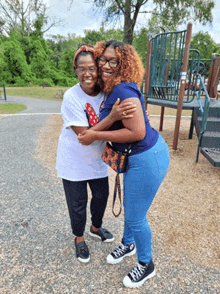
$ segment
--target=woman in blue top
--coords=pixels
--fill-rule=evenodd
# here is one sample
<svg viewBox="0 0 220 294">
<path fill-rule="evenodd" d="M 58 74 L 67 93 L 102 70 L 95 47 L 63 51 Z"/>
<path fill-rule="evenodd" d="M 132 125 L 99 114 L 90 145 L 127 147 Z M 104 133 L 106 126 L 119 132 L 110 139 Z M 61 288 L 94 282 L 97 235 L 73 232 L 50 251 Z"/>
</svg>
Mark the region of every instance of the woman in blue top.
<svg viewBox="0 0 220 294">
<path fill-rule="evenodd" d="M 142 285 L 144 281 L 154 276 L 155 271 L 151 253 L 151 230 L 146 215 L 161 183 L 166 175 L 169 164 L 169 151 L 166 143 L 159 133 L 151 127 L 144 109 L 144 98 L 138 87 L 143 80 L 144 70 L 141 60 L 134 48 L 130 45 L 112 40 L 107 42 L 106 41 L 98 42 L 95 47 L 94 55 L 97 61 L 102 81 L 102 89 L 108 95 L 100 114 L 100 120 L 104 119 L 110 112 L 118 96 L 122 104 L 129 101 L 134 102 L 137 109 L 132 118 L 115 122 L 108 131 L 97 131 L 89 130 L 78 136 L 79 142 L 84 145 L 88 145 L 97 140 L 111 141 L 113 145 L 117 150 L 124 151 L 132 141 L 132 151 L 129 157 L 129 162 L 128 169 L 124 175 L 123 181 L 124 187 L 124 231 L 121 244 L 110 254 L 107 257 L 107 262 L 113 264 L 120 262 L 126 256 L 134 255 L 137 250 L 138 263 L 123 280 L 124 285 L 128 287 L 137 287 Z"/>
</svg>

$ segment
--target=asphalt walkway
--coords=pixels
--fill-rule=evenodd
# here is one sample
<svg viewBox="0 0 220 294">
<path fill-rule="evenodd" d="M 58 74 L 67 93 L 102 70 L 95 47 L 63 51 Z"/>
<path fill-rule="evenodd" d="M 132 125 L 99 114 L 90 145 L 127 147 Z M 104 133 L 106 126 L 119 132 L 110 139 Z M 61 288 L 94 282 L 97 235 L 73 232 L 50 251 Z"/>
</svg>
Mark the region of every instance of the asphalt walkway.
<svg viewBox="0 0 220 294">
<path fill-rule="evenodd" d="M 50 171 L 36 159 L 36 142 L 40 129 L 45 126 L 46 122 L 50 115 L 60 113 L 61 101 L 53 101 L 24 97 L 17 97 L 7 96 L 7 101 L 1 100 L 1 103 L 18 103 L 26 105 L 26 109 L 14 115 L 0 115 L 0 245 L 1 250 L 0 259 L 0 294 L 53 293 L 95 293 L 108 293 L 104 290 L 97 292 L 100 287 L 100 280 L 93 290 L 94 278 L 94 272 L 91 267 L 99 268 L 100 264 L 94 261 L 95 257 L 93 255 L 93 264 L 85 265 L 78 262 L 75 257 L 74 239 L 71 233 L 69 218 L 61 180 L 52 176 Z M 102 250 L 102 242 L 96 242 L 87 236 L 87 243 L 92 252 L 96 251 L 96 258 L 101 257 L 107 272 L 105 258 L 112 249 L 112 245 L 105 245 L 105 251 Z M 89 220 L 85 231 L 88 233 L 90 222 Z M 109 288 L 111 280 L 103 286 Z M 119 227 L 117 221 L 115 226 Z"/>
<path fill-rule="evenodd" d="M 104 221 L 105 227 L 109 228 L 114 234 L 115 240 L 114 244 L 101 243 L 88 236 L 90 221 L 88 220 L 85 234 L 91 255 L 91 262 L 87 265 L 79 263 L 76 258 L 65 199 L 61 180 L 53 177 L 50 172 L 36 157 L 36 142 L 40 129 L 45 126 L 46 122 L 50 115 L 60 113 L 61 102 L 43 100 L 25 97 L 8 97 L 6 103 L 20 103 L 26 105 L 27 109 L 15 115 L 0 115 L 0 264 L 0 294 L 24 294 L 28 293 L 41 294 L 77 294 L 82 293 L 87 294 L 140 293 L 144 294 L 169 293 L 198 293 L 217 294 L 219 289 L 217 283 L 219 271 L 195 263 L 187 257 L 183 256 L 177 260 L 172 255 L 161 255 L 161 244 L 154 242 L 153 247 L 154 255 L 160 257 L 155 259 L 158 271 L 156 277 L 137 289 L 125 289 L 122 285 L 123 278 L 136 262 L 135 255 L 117 265 L 109 266 L 106 262 L 106 257 L 120 240 L 123 224 L 122 215 L 117 219 L 107 215 Z M 0 103 L 5 103 L 2 99 Z"/>
<path fill-rule="evenodd" d="M 1 243 L 2 273 L 0 285 L 0 293 L 54 293 L 49 290 L 51 286 L 48 282 L 46 283 L 42 281 L 38 273 L 43 273 L 51 259 L 55 259 L 56 254 L 51 254 L 54 250 L 52 248 L 60 237 L 60 233 L 68 223 L 67 215 L 59 213 L 61 208 L 65 205 L 61 197 L 56 197 L 62 193 L 62 187 L 59 181 L 54 180 L 47 169 L 42 166 L 35 156 L 36 139 L 41 128 L 45 125 L 46 121 L 51 113 L 60 113 L 61 101 L 50 101 L 24 97 L 7 97 L 6 103 L 20 103 L 26 105 L 27 109 L 19 113 L 18 115 L 0 116 L 0 186 L 1 205 L 0 203 L 1 236 L 0 243 Z"/>
</svg>

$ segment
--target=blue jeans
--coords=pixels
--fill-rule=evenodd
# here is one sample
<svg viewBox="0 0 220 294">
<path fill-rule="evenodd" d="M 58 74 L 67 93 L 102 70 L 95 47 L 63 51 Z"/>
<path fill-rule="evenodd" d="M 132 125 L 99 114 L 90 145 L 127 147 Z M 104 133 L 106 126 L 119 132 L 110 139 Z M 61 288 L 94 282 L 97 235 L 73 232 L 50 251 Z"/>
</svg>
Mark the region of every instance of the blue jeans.
<svg viewBox="0 0 220 294">
<path fill-rule="evenodd" d="M 146 263 L 150 261 L 152 257 L 151 254 L 151 230 L 146 216 L 149 208 L 167 172 L 169 164 L 169 153 L 167 145 L 163 138 L 159 135 L 158 141 L 151 149 L 139 154 L 130 156 L 128 169 L 123 178 L 124 186 L 124 198 L 123 202 L 124 206 L 124 229 L 123 240 L 125 245 L 131 244 L 135 241 L 136 244 L 138 260 Z"/>
</svg>

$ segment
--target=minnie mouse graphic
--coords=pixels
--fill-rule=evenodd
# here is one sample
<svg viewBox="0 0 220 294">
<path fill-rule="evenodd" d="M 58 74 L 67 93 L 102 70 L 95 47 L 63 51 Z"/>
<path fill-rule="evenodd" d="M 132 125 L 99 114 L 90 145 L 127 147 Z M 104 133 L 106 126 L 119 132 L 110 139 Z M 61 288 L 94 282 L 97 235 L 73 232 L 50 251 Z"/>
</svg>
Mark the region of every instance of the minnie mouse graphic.
<svg viewBox="0 0 220 294">
<path fill-rule="evenodd" d="M 97 115 L 94 109 L 91 105 L 92 104 L 86 103 L 85 106 L 85 110 L 84 110 L 86 114 L 89 124 L 90 127 L 92 127 L 96 125 L 99 121 L 99 115 Z"/>
</svg>

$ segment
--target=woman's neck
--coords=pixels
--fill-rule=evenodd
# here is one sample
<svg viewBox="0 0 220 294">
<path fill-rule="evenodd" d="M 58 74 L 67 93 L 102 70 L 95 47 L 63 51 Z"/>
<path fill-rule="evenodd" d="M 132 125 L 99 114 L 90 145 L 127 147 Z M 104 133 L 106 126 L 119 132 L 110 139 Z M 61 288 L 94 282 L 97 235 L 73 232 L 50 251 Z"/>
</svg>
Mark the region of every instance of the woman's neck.
<svg viewBox="0 0 220 294">
<path fill-rule="evenodd" d="M 86 94 L 90 96 L 94 96 L 98 95 L 100 91 L 99 92 L 96 88 L 90 89 L 85 89 L 80 85 L 81 88 Z"/>
</svg>

